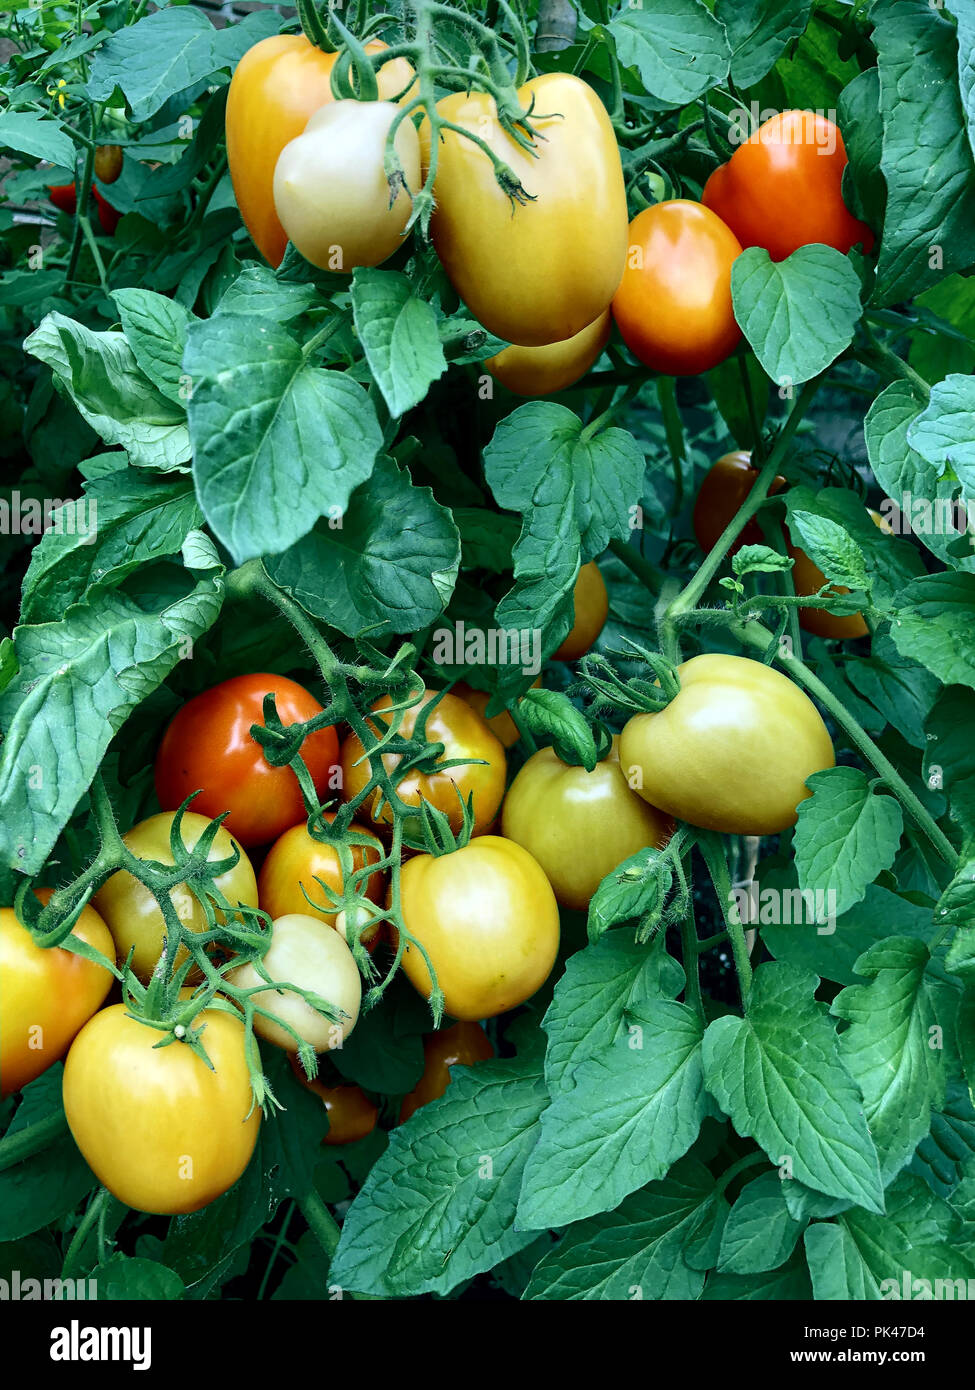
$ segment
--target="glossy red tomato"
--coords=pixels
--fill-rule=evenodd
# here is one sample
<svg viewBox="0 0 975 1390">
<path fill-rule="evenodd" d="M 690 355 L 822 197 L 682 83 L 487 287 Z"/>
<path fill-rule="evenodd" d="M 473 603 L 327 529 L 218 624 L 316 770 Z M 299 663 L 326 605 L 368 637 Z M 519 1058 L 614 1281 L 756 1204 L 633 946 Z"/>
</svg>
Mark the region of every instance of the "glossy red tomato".
<svg viewBox="0 0 975 1390">
<path fill-rule="evenodd" d="M 92 194 L 96 206 L 99 224 L 106 235 L 113 235 L 122 215 L 113 207 L 108 202 L 93 183 Z M 48 186 L 49 199 L 58 209 L 71 215 L 75 214 L 77 203 L 75 182 L 66 185 Z"/>
<path fill-rule="evenodd" d="M 727 454 L 718 459 L 703 480 L 694 505 L 692 523 L 698 543 L 705 552 L 710 551 L 747 498 L 758 476 L 758 472 L 751 466 L 751 451 L 738 450 Z M 767 544 L 757 520 L 753 519 L 747 523 L 728 552 L 729 556 L 735 554 L 743 545 Z M 785 486 L 785 479 L 777 474 L 769 489 L 770 496 Z"/>
<path fill-rule="evenodd" d="M 743 247 L 764 247 L 775 262 L 784 259 L 804 245 L 821 242 L 845 254 L 859 242 L 868 254 L 874 244 L 873 232 L 849 212 L 842 197 L 842 179 L 848 156 L 837 125 L 817 113 L 792 110 L 775 115 L 738 148 L 729 161 L 713 172 L 703 191 L 703 200 L 732 230 Z"/>
<path fill-rule="evenodd" d="M 305 688 L 283 676 L 268 674 L 234 676 L 190 700 L 174 717 L 165 733 L 156 758 L 154 783 L 163 810 L 175 810 L 192 791 L 202 790 L 190 809 L 211 818 L 229 810 L 225 828 L 247 847 L 269 842 L 297 823 L 307 814 L 296 776 L 290 767 L 269 765 L 249 731 L 253 724 L 263 725 L 263 699 L 272 692 L 283 725 L 306 721 L 321 713 L 322 707 Z M 300 751 L 319 794 L 327 789 L 338 751 L 336 732 L 329 726 L 307 737 Z"/>
<path fill-rule="evenodd" d="M 416 1087 L 402 1101 L 399 1119 L 401 1125 L 419 1108 L 444 1094 L 451 1079 L 450 1068 L 456 1065 L 467 1066 L 494 1057 L 494 1049 L 483 1028 L 477 1022 L 463 1021 L 426 1035 L 424 1039 L 424 1072 Z"/>
<path fill-rule="evenodd" d="M 734 234 L 711 210 L 691 201 L 679 199 L 659 203 L 640 212 L 630 224 L 626 269 L 613 301 L 613 315 L 628 347 L 644 365 L 667 375 L 696 375 L 716 366 L 732 352 L 742 336 L 732 308 L 731 267 L 743 248 Z"/>
</svg>

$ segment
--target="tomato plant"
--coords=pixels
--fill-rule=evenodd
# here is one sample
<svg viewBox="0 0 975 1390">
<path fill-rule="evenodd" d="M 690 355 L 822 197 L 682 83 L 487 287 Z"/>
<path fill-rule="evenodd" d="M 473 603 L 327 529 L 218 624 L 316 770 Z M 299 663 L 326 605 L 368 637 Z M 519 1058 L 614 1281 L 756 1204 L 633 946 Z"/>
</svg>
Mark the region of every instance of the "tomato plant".
<svg viewBox="0 0 975 1390">
<path fill-rule="evenodd" d="M 0 13 L 0 560 L 0 1295 L 42 1323 L 101 1354 L 98 1318 L 64 1318 L 63 1297 L 142 1305 L 111 1330 L 120 1348 L 159 1319 L 154 1355 L 205 1375 L 255 1345 L 235 1324 L 258 1301 L 276 1348 L 291 1301 L 453 1302 L 641 1301 L 649 1332 L 672 1330 L 666 1303 L 709 1304 L 697 1372 L 739 1343 L 776 1366 L 828 1326 L 808 1302 L 894 1304 L 844 1320 L 854 1358 L 889 1352 L 877 1330 L 896 1317 L 905 1355 L 943 1353 L 949 1338 L 920 1339 L 926 1304 L 975 1286 L 975 952 L 972 944 L 975 567 L 970 512 L 975 481 L 975 159 L 970 1 L 584 0 L 417 0 L 276 6 L 31 2 Z M 155 1308 L 180 1301 L 179 1336 Z M 193 1303 L 209 1340 L 195 1357 Z"/>
</svg>

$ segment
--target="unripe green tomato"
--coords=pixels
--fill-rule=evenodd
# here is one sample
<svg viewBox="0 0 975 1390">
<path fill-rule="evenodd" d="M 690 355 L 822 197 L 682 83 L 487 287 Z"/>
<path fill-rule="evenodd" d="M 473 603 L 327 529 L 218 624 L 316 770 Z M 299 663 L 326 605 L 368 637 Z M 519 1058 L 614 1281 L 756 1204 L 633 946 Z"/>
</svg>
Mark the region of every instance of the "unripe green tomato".
<svg viewBox="0 0 975 1390">
<path fill-rule="evenodd" d="M 290 1026 L 319 1053 L 340 1046 L 357 1022 L 361 998 L 361 979 L 352 953 L 343 936 L 319 918 L 295 913 L 277 918 L 272 924 L 271 943 L 261 961 L 271 980 L 291 984 L 310 991 L 344 1012 L 345 1017 L 333 1023 L 293 991 L 267 988 L 251 997 L 254 1002 Z M 296 1053 L 299 1045 L 287 1031 L 271 1019 L 255 1013 L 254 1029 L 260 1036 L 289 1052 Z M 254 963 L 249 962 L 233 971 L 228 978 L 239 989 L 251 989 L 263 983 Z"/>
<path fill-rule="evenodd" d="M 384 168 L 384 145 L 391 126 L 401 109 L 393 103 L 344 100 L 323 105 L 309 120 L 302 134 L 285 146 L 276 163 L 273 182 L 274 203 L 278 218 L 295 247 L 310 263 L 322 269 L 350 272 L 358 266 L 377 266 L 399 249 L 412 208 L 411 195 L 420 187 L 420 148 L 416 130 L 408 116 L 397 127 L 394 146 L 410 192 L 400 186 L 390 206 L 390 187 Z"/>
</svg>

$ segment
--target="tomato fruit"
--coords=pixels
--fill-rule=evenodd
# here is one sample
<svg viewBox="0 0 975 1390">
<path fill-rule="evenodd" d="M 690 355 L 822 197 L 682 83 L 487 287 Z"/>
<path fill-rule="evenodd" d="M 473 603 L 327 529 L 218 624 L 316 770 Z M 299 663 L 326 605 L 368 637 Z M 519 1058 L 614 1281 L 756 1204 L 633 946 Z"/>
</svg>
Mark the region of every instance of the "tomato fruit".
<svg viewBox="0 0 975 1390">
<path fill-rule="evenodd" d="M 297 1078 L 305 1088 L 319 1096 L 326 1110 L 329 1123 L 328 1131 L 323 1141 L 323 1145 L 334 1146 L 345 1145 L 363 1139 L 375 1129 L 378 1119 L 378 1108 L 356 1084 L 326 1085 L 317 1077 L 313 1079 L 307 1078 L 299 1062 L 292 1056 L 292 1067 Z"/>
<path fill-rule="evenodd" d="M 518 729 L 510 713 L 506 710 L 489 718 L 486 714 L 487 707 L 492 697 L 489 693 L 472 687 L 464 682 L 458 682 L 452 686 L 452 693 L 466 702 L 484 719 L 490 729 L 507 749 L 517 743 L 520 737 Z M 538 688 L 542 685 L 540 675 L 532 684 L 532 688 Z"/>
<path fill-rule="evenodd" d="M 718 459 L 703 480 L 694 505 L 692 520 L 694 532 L 700 546 L 706 552 L 710 551 L 745 501 L 758 477 L 758 471 L 751 466 L 751 452 L 738 450 L 727 454 Z M 727 553 L 732 556 L 745 545 L 767 544 L 758 522 L 753 517 L 745 526 Z M 786 479 L 777 474 L 769 488 L 770 496 L 785 486 Z"/>
<path fill-rule="evenodd" d="M 295 913 L 319 918 L 332 927 L 336 927 L 336 911 L 329 909 L 327 897 L 318 879 L 339 895 L 344 890 L 339 850 L 309 834 L 306 821 L 286 831 L 272 846 L 262 865 L 258 880 L 259 905 L 273 918 Z M 375 862 L 381 857 L 382 847 L 379 840 L 361 827 L 355 826 L 356 832 L 369 836 L 377 848 L 351 847 L 353 870 L 361 869 L 368 861 Z M 384 874 L 379 872 L 370 876 L 360 888 L 364 895 L 377 904 L 383 900 Z M 369 930 L 368 937 L 375 936 L 378 926 Z M 331 823 L 335 816 L 327 815 L 326 820 Z M 314 907 L 305 896 L 305 891 L 313 901 Z"/>
<path fill-rule="evenodd" d="M 774 834 L 796 823 L 798 804 L 810 793 L 803 783 L 815 772 L 834 766 L 834 753 L 828 731 L 811 699 L 783 674 L 759 662 L 732 655 L 703 654 L 679 665 L 680 692 L 662 711 L 635 714 L 624 727 L 620 742 L 620 764 L 631 787 L 651 804 L 688 823 L 728 834 Z"/>
<path fill-rule="evenodd" d="M 113 235 L 122 215 L 113 207 L 108 202 L 93 184 L 91 190 L 96 206 L 99 224 L 106 235 Z M 48 186 L 48 191 L 52 204 L 60 210 L 72 215 L 76 212 L 77 202 L 75 182 L 66 185 Z"/>
<path fill-rule="evenodd" d="M 731 293 L 731 267 L 743 248 L 734 234 L 708 207 L 680 198 L 659 203 L 641 211 L 630 224 L 626 268 L 613 301 L 613 315 L 626 344 L 642 364 L 667 375 L 696 375 L 712 368 L 729 356 L 742 336 L 734 316 Z"/>
<path fill-rule="evenodd" d="M 428 714 L 425 725 L 426 741 L 445 745 L 441 761 L 467 757 L 484 761 L 458 764 L 443 771 L 423 772 L 412 770 L 397 785 L 398 796 L 408 805 L 419 806 L 422 799 L 445 813 L 455 831 L 462 825 L 462 805 L 473 792 L 474 833 L 481 832 L 493 823 L 503 797 L 506 778 L 506 764 L 504 747 L 481 716 L 462 699 L 448 692 Z M 363 756 L 363 744 L 356 734 L 350 734 L 342 744 L 341 755 L 344 799 L 351 800 L 363 790 L 370 778 L 369 763 Z M 390 825 L 394 817 L 388 804 L 381 805 L 379 788 L 360 808 L 360 814 L 369 814 L 373 822 Z M 421 703 L 405 711 L 398 731 L 403 738 L 410 738 L 420 712 L 437 693 L 427 688 Z M 383 764 L 390 774 L 400 762 L 399 754 L 383 754 Z M 384 696 L 371 707 L 376 712 L 388 711 L 391 704 L 390 696 Z M 379 725 L 373 725 L 376 733 L 382 733 Z"/>
<path fill-rule="evenodd" d="M 260 41 L 246 52 L 234 71 L 228 94 L 226 112 L 227 155 L 235 196 L 244 222 L 256 246 L 271 265 L 277 266 L 283 258 L 288 238 L 274 209 L 273 182 L 276 164 L 285 146 L 301 135 L 313 114 L 333 99 L 330 80 L 337 53 L 325 53 L 302 35 L 276 35 Z M 410 83 L 414 71 L 406 59 L 395 59 L 383 65 L 376 75 L 381 101 L 397 97 Z M 367 53 L 379 53 L 387 46 L 379 40 L 365 44 Z"/>
<path fill-rule="evenodd" d="M 619 284 L 626 252 L 626 198 L 619 151 L 609 116 L 593 89 L 574 75 L 547 72 L 517 89 L 523 109 L 534 103 L 535 154 L 524 149 L 502 128 L 493 96 L 478 92 L 454 92 L 437 103 L 442 118 L 479 136 L 520 181 L 531 200 L 514 204 L 497 180 L 490 160 L 481 148 L 455 130 L 443 130 L 437 156 L 431 229 L 435 249 L 458 295 L 487 330 L 513 344 L 536 347 L 573 338 L 603 314 Z M 433 158 L 429 122 L 419 130 L 426 169 Z"/>
<path fill-rule="evenodd" d="M 155 762 L 155 786 L 161 807 L 175 811 L 192 792 L 202 791 L 192 804 L 193 810 L 212 818 L 229 811 L 225 826 L 245 847 L 267 843 L 297 823 L 307 814 L 298 781 L 290 766 L 273 766 L 265 760 L 261 746 L 249 735 L 252 724 L 263 725 L 263 699 L 273 692 L 279 717 L 284 725 L 307 721 L 322 712 L 322 707 L 304 687 L 280 675 L 254 674 L 233 677 L 192 698 L 178 711 L 164 734 Z M 338 750 L 337 734 L 328 726 L 307 737 L 300 751 L 319 794 L 327 788 Z"/>
<path fill-rule="evenodd" d="M 104 184 L 113 184 L 121 175 L 123 163 L 123 151 L 119 145 L 107 144 L 96 147 L 94 159 L 94 169 L 96 177 Z"/>
<path fill-rule="evenodd" d="M 868 254 L 874 245 L 873 231 L 849 212 L 842 197 L 842 179 L 847 157 L 841 133 L 832 121 L 814 112 L 792 110 L 774 115 L 736 149 L 731 159 L 712 173 L 702 193 L 703 202 L 729 226 L 743 247 L 764 247 L 773 261 L 783 260 L 804 245 L 821 242 L 845 254 L 859 242 Z"/>
<path fill-rule="evenodd" d="M 301 1038 L 320 1052 L 340 1046 L 357 1022 L 361 998 L 361 980 L 353 955 L 343 936 L 319 919 L 306 914 L 290 913 L 272 921 L 271 941 L 262 962 L 271 980 L 296 985 L 315 993 L 346 1015 L 334 1023 L 319 1013 L 301 996 L 289 990 L 278 991 L 269 986 L 251 997 L 254 1002 L 294 1028 Z M 254 1019 L 254 1031 L 287 1052 L 297 1053 L 298 1043 L 283 1027 L 258 1013 Z M 253 963 L 248 963 L 229 973 L 229 980 L 240 989 L 250 989 L 264 982 Z"/>
<path fill-rule="evenodd" d="M 456 1065 L 467 1066 L 494 1057 L 494 1049 L 482 1027 L 477 1022 L 463 1021 L 424 1036 L 424 1072 L 415 1089 L 403 1098 L 398 1122 L 403 1123 L 418 1109 L 444 1094 L 451 1079 L 450 1068 Z"/>
<path fill-rule="evenodd" d="M 403 244 L 404 230 L 412 210 L 411 194 L 420 187 L 420 149 L 416 129 L 408 117 L 400 122 L 393 142 L 407 185 L 397 189 L 392 205 L 390 185 L 384 170 L 385 141 L 398 109 L 394 103 L 342 100 L 323 105 L 309 120 L 303 133 L 286 145 L 275 165 L 273 188 L 275 210 L 286 234 L 305 259 L 319 268 L 351 273 L 357 266 L 376 266 L 390 257 Z"/>
<path fill-rule="evenodd" d="M 76 1034 L 103 1002 L 114 980 L 109 970 L 62 947 L 46 948 L 37 945 L 31 933 L 19 922 L 12 907 L 0 909 L 0 1092 L 4 1096 L 23 1088 L 64 1055 Z M 71 934 L 92 946 L 114 963 L 115 945 L 105 922 L 89 904 L 85 906 Z M 46 905 L 54 890 L 45 887 L 35 891 L 38 898 Z"/>
<path fill-rule="evenodd" d="M 611 315 L 609 309 L 572 337 L 560 342 L 535 347 L 509 346 L 484 363 L 494 378 L 516 395 L 536 397 L 560 392 L 572 385 L 586 374 L 601 354 L 609 338 L 611 323 Z"/>
<path fill-rule="evenodd" d="M 611 753 L 589 773 L 584 767 L 566 765 L 549 746 L 529 757 L 509 788 L 502 810 L 502 835 L 524 847 L 543 868 L 560 905 L 584 911 L 603 878 L 630 856 L 649 846 L 663 848 L 674 830 L 671 819 L 631 791 L 619 765 L 618 740 L 614 739 Z"/>
<path fill-rule="evenodd" d="M 813 635 L 832 640 L 851 640 L 867 636 L 869 628 L 862 614 L 836 615 L 824 609 L 799 608 L 799 623 L 803 629 Z M 793 582 L 796 594 L 802 596 L 816 594 L 827 581 L 823 573 L 807 553 L 799 547 L 788 545 L 788 554 L 794 559 Z M 874 524 L 885 534 L 893 533 L 889 524 L 877 510 L 868 508 L 867 512 Z M 836 584 L 835 593 L 849 593 L 849 588 Z"/>
<path fill-rule="evenodd" d="M 406 930 L 426 947 L 443 994 L 445 1011 L 456 1019 L 472 1021 L 494 1016 L 529 999 L 546 980 L 555 962 L 559 941 L 558 907 L 551 887 L 539 863 L 521 846 L 500 837 L 485 835 L 444 856 L 418 855 L 404 864 L 401 875 L 401 909 Z M 419 950 L 407 944 L 402 962 L 406 975 L 421 995 L 430 998 L 430 972 Z"/>
<path fill-rule="evenodd" d="M 577 660 L 588 652 L 597 640 L 607 620 L 609 609 L 608 593 L 601 573 L 594 560 L 580 567 L 573 590 L 574 616 L 573 626 L 553 655 L 553 660 L 570 661 Z"/>
<path fill-rule="evenodd" d="M 99 1012 L 85 1025 L 70 1048 L 64 1069 L 63 1096 L 65 1113 L 75 1142 L 97 1178 L 121 1203 L 145 1212 L 165 1215 L 195 1212 L 232 1186 L 245 1170 L 255 1147 L 261 1120 L 261 1108 L 254 1106 L 244 1047 L 244 1022 L 218 1009 L 204 1009 L 193 1021 L 193 1028 L 204 1028 L 202 1042 L 213 1070 L 182 1041 L 156 1048 L 162 1034 L 126 1015 L 126 1006 L 119 1003 Z"/>
<path fill-rule="evenodd" d="M 131 967 L 141 981 L 147 984 L 162 954 L 166 932 L 165 921 L 154 896 L 138 879 L 125 870 L 116 871 L 102 886 L 92 901 L 110 930 L 121 961 L 125 960 L 130 949 L 134 948 Z M 235 847 L 241 852 L 237 864 L 214 881 L 229 903 L 257 907 L 258 891 L 252 864 L 237 842 L 221 826 L 207 856 L 211 862 L 231 857 Z M 122 836 L 127 848 L 137 857 L 169 865 L 175 863 L 170 847 L 170 831 L 174 817 L 172 813 L 161 813 L 143 820 Z M 169 890 L 178 920 L 193 933 L 208 930 L 205 911 L 195 894 L 183 883 Z M 181 821 L 182 842 L 192 850 L 210 822 L 207 817 L 187 811 Z M 187 958 L 185 946 L 176 956 L 177 965 Z"/>
</svg>

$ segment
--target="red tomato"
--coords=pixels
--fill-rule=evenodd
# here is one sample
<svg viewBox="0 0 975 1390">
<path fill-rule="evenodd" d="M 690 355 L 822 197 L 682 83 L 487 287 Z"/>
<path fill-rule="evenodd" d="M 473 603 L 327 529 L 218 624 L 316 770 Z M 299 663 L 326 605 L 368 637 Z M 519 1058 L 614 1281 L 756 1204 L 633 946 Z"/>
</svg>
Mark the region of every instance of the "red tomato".
<svg viewBox="0 0 975 1390">
<path fill-rule="evenodd" d="M 787 111 L 774 116 L 737 149 L 729 161 L 713 172 L 702 193 L 703 202 L 730 227 L 743 247 L 764 247 L 774 261 L 783 260 L 804 244 L 826 244 L 845 254 L 859 242 L 868 254 L 874 243 L 873 232 L 849 212 L 842 197 L 842 176 L 848 159 L 839 129 L 825 117 L 806 111 Z"/>
<path fill-rule="evenodd" d="M 613 314 L 628 347 L 645 366 L 670 375 L 697 375 L 717 365 L 731 353 L 742 336 L 732 309 L 731 267 L 743 248 L 731 230 L 715 214 L 699 204 L 681 199 L 659 203 L 640 212 L 630 224 L 626 269 L 613 301 Z"/>
<path fill-rule="evenodd" d="M 254 674 L 233 677 L 191 699 L 175 716 L 164 734 L 155 763 L 156 792 L 163 810 L 175 810 L 190 793 L 202 789 L 190 809 L 211 818 L 230 810 L 224 827 L 246 847 L 269 842 L 300 821 L 306 813 L 297 778 L 290 767 L 269 765 L 249 731 L 253 724 L 263 725 L 263 698 L 274 692 L 278 714 L 284 725 L 305 721 L 322 712 L 322 706 L 300 685 L 280 675 Z M 307 737 L 300 751 L 320 795 L 327 788 L 339 748 L 335 731 L 329 726 Z"/>
<path fill-rule="evenodd" d="M 106 235 L 113 235 L 122 214 L 112 207 L 93 183 L 92 192 L 95 201 L 100 224 Z M 48 187 L 50 201 L 59 209 L 71 215 L 75 213 L 77 204 L 75 183 Z"/>
</svg>

